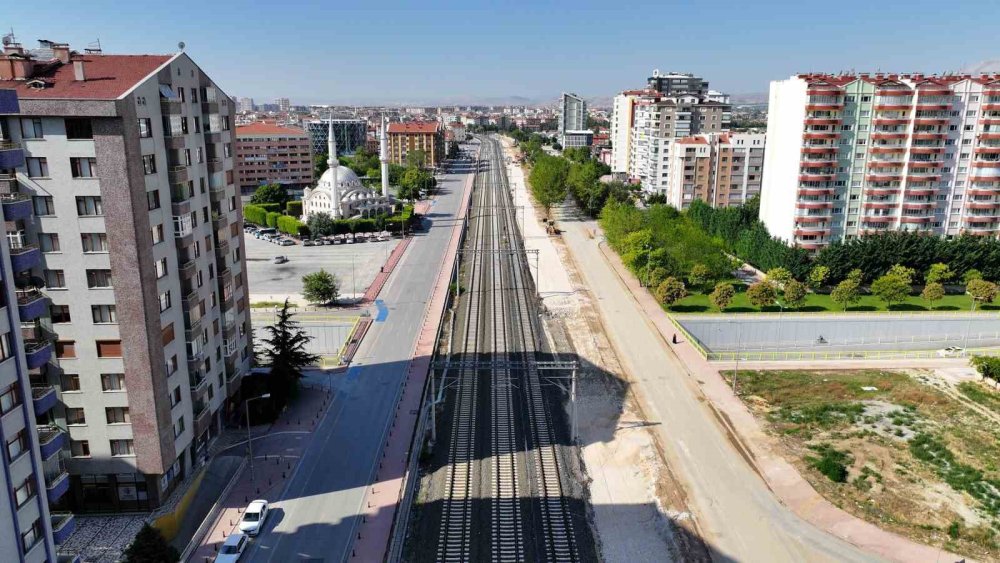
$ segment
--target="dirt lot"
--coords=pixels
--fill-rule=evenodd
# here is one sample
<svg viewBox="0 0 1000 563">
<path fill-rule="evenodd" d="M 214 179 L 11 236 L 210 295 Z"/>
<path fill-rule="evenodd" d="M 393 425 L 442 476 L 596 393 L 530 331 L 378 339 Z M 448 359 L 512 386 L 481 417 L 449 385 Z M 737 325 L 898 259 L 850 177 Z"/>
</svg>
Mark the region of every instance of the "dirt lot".
<svg viewBox="0 0 1000 563">
<path fill-rule="evenodd" d="M 982 382 L 921 370 L 902 372 L 862 370 L 854 371 L 751 371 L 739 373 L 745 402 L 761 418 L 780 451 L 793 462 L 816 490 L 842 509 L 896 533 L 981 560 L 1000 560 L 1000 394 Z"/>
</svg>

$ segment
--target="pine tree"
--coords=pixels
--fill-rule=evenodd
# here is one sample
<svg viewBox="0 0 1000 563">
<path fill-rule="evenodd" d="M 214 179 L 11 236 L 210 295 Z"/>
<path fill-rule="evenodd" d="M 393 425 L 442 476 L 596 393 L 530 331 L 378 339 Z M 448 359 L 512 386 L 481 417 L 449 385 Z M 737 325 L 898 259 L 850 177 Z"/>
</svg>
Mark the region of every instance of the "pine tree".
<svg viewBox="0 0 1000 563">
<path fill-rule="evenodd" d="M 289 303 L 286 299 L 281 309 L 277 313 L 277 321 L 264 329 L 270 337 L 265 339 L 267 347 L 264 353 L 270 365 L 270 374 L 269 389 L 276 409 L 282 408 L 296 388 L 298 380 L 302 377 L 302 369 L 316 363 L 320 357 L 306 351 L 306 345 L 313 339 L 300 328 L 298 323 L 292 319 L 293 315 L 289 310 Z"/>
<path fill-rule="evenodd" d="M 162 532 L 145 523 L 125 552 L 125 563 L 173 563 L 180 560 L 180 555 L 177 549 L 170 545 L 163 536 Z"/>
</svg>

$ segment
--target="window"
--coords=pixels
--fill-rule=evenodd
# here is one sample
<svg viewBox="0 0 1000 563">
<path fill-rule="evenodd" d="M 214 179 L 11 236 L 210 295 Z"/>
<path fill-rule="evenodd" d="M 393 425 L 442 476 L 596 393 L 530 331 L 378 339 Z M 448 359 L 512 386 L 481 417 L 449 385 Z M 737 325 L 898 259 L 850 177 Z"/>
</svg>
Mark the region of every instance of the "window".
<svg viewBox="0 0 1000 563">
<path fill-rule="evenodd" d="M 5 414 L 9 412 L 14 408 L 21 404 L 21 400 L 17 385 L 15 382 L 0 392 L 0 414 Z"/>
<path fill-rule="evenodd" d="M 39 139 L 43 138 L 43 133 L 42 120 L 39 118 L 21 118 L 21 135 L 23 139 Z"/>
<path fill-rule="evenodd" d="M 178 367 L 178 360 L 176 355 L 173 355 L 165 364 L 165 368 L 168 375 L 171 375 L 177 371 Z"/>
<path fill-rule="evenodd" d="M 22 428 L 7 444 L 8 461 L 13 461 L 26 451 L 28 447 L 26 431 Z"/>
<path fill-rule="evenodd" d="M 203 163 L 204 161 L 204 152 L 202 147 L 197 147 L 196 150 L 197 162 L 199 163 Z"/>
<path fill-rule="evenodd" d="M 90 119 L 84 118 L 70 118 L 65 119 L 66 137 L 69 140 L 76 140 L 93 139 L 92 123 Z"/>
<path fill-rule="evenodd" d="M 193 118 L 194 132 L 196 133 L 200 133 L 201 131 L 201 125 L 200 118 L 196 116 Z"/>
<path fill-rule="evenodd" d="M 224 143 L 224 157 L 229 159 L 232 155 L 232 147 L 231 143 Z"/>
<path fill-rule="evenodd" d="M 14 493 L 16 504 L 17 507 L 21 507 L 31 499 L 35 493 L 35 480 L 34 475 L 29 475 L 19 487 L 15 488 Z M 30 545 L 34 543 L 33 540 L 30 544 L 26 542 L 26 545 Z"/>
<path fill-rule="evenodd" d="M 160 195 L 158 190 L 154 190 L 147 193 L 147 204 L 148 210 L 154 210 L 159 209 L 161 205 L 160 200 Z"/>
<path fill-rule="evenodd" d="M 108 424 L 125 424 L 130 423 L 129 408 L 127 407 L 106 407 L 106 418 Z"/>
<path fill-rule="evenodd" d="M 45 178 L 49 177 L 49 172 L 46 158 L 42 157 L 29 157 L 25 159 L 29 178 Z"/>
<path fill-rule="evenodd" d="M 68 407 L 65 409 L 66 421 L 66 425 L 86 425 L 86 420 L 85 413 L 83 408 L 76 408 Z"/>
<path fill-rule="evenodd" d="M 116 305 L 92 305 L 92 316 L 94 324 L 117 324 L 116 309 Z"/>
<path fill-rule="evenodd" d="M 174 388 L 173 393 L 170 395 L 171 407 L 175 406 L 181 402 L 181 391 L 179 386 Z"/>
<path fill-rule="evenodd" d="M 111 271 L 102 269 L 88 269 L 86 272 L 88 288 L 111 288 L 112 286 Z"/>
<path fill-rule="evenodd" d="M 174 428 L 175 438 L 179 437 L 183 433 L 185 429 L 184 418 L 182 415 L 178 420 Z"/>
<path fill-rule="evenodd" d="M 151 227 L 151 232 L 152 242 L 154 245 L 159 243 L 164 240 L 164 232 L 162 224 L 158 224 Z"/>
<path fill-rule="evenodd" d="M 103 216 L 103 211 L 102 200 L 100 196 L 77 196 L 76 200 L 78 215 L 81 216 Z"/>
<path fill-rule="evenodd" d="M 49 289 L 65 289 L 65 279 L 63 270 L 49 270 L 47 269 L 43 271 L 43 275 L 45 282 L 45 287 Z"/>
<path fill-rule="evenodd" d="M 147 118 L 139 118 L 138 120 L 139 138 L 152 138 L 151 119 Z"/>
<path fill-rule="evenodd" d="M 167 262 L 166 258 L 163 258 L 154 262 L 154 269 L 157 279 L 160 279 L 164 277 L 168 274 Z"/>
<path fill-rule="evenodd" d="M 21 534 L 22 546 L 23 553 L 27 554 L 44 536 L 42 525 L 40 519 L 36 519 L 32 525 L 26 531 Z"/>
<path fill-rule="evenodd" d="M 113 456 L 134 456 L 135 454 L 134 447 L 132 439 L 110 440 L 111 454 Z"/>
<path fill-rule="evenodd" d="M 148 175 L 156 173 L 156 168 L 155 155 L 142 155 L 142 161 L 145 175 Z"/>
<path fill-rule="evenodd" d="M 169 290 L 159 295 L 160 312 L 162 313 L 171 307 L 171 294 Z"/>
<path fill-rule="evenodd" d="M 178 98 L 180 102 L 184 102 L 185 100 L 185 91 L 183 87 L 179 86 L 177 88 L 177 92 Z"/>
<path fill-rule="evenodd" d="M 61 359 L 66 358 L 75 358 L 75 341 L 65 340 L 63 341 L 57 341 L 55 344 L 56 357 Z"/>
<path fill-rule="evenodd" d="M 226 131 L 230 130 L 230 121 L 229 116 L 221 116 L 222 124 L 222 131 Z"/>
<path fill-rule="evenodd" d="M 38 233 L 39 246 L 41 251 L 47 253 L 60 252 L 59 236 L 55 233 Z"/>
<path fill-rule="evenodd" d="M 125 377 L 123 373 L 112 373 L 108 374 L 101 374 L 102 391 L 106 392 L 116 392 L 125 391 Z"/>
<path fill-rule="evenodd" d="M 80 382 L 80 376 L 77 374 L 68 374 L 64 373 L 60 375 L 61 390 L 64 392 L 77 392 L 81 391 Z"/>
<path fill-rule="evenodd" d="M 72 175 L 73 178 L 92 178 L 97 176 L 96 163 L 96 158 L 86 157 L 71 157 L 70 160 Z"/>
<path fill-rule="evenodd" d="M 192 164 L 191 157 L 190 149 L 184 149 L 183 152 L 183 159 L 186 166 L 190 166 Z"/>
<path fill-rule="evenodd" d="M 161 340 L 164 347 L 175 339 L 174 323 L 170 323 L 168 326 L 164 327 L 161 331 Z"/>
<path fill-rule="evenodd" d="M 102 341 L 96 341 L 97 353 L 98 357 L 102 358 L 111 357 L 118 358 L 122 357 L 121 342 L 120 340 L 106 340 Z"/>
<path fill-rule="evenodd" d="M 191 102 L 193 103 L 197 103 L 198 101 L 198 92 L 196 88 L 190 88 L 190 94 Z"/>
<path fill-rule="evenodd" d="M 52 323 L 67 323 L 71 322 L 70 309 L 68 305 L 50 305 L 50 315 Z"/>
<path fill-rule="evenodd" d="M 70 440 L 71 457 L 90 457 L 89 441 L 85 440 Z"/>
<path fill-rule="evenodd" d="M 53 197 L 49 196 L 33 196 L 34 210 L 35 216 L 55 216 L 55 210 Z"/>
<path fill-rule="evenodd" d="M 107 233 L 81 233 L 81 239 L 83 252 L 88 253 L 104 253 L 108 252 Z"/>
</svg>

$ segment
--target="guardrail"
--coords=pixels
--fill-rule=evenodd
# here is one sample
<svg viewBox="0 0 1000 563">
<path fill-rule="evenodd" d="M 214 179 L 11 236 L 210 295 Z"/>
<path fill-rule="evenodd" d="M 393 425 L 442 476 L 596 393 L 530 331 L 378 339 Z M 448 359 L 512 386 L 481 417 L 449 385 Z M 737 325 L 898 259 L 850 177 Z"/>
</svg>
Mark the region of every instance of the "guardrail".
<svg viewBox="0 0 1000 563">
<path fill-rule="evenodd" d="M 708 361 L 741 361 L 783 361 L 806 360 L 876 360 L 899 359 L 933 359 L 955 357 L 980 356 L 1000 356 L 1000 348 L 993 349 L 984 348 L 967 350 L 967 356 L 940 356 L 936 350 L 915 350 L 911 351 L 899 350 L 888 351 L 884 350 L 866 351 L 849 350 L 839 351 L 769 351 L 709 352 L 705 356 Z"/>
</svg>

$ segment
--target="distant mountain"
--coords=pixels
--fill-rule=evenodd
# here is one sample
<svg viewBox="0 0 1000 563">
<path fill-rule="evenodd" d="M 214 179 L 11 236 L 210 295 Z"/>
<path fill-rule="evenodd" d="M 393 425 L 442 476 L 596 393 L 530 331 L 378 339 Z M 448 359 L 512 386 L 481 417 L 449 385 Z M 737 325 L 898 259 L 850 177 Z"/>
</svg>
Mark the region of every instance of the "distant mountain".
<svg viewBox="0 0 1000 563">
<path fill-rule="evenodd" d="M 766 91 L 762 93 L 751 93 L 731 94 L 731 103 L 736 104 L 767 104 L 769 95 Z"/>
</svg>

